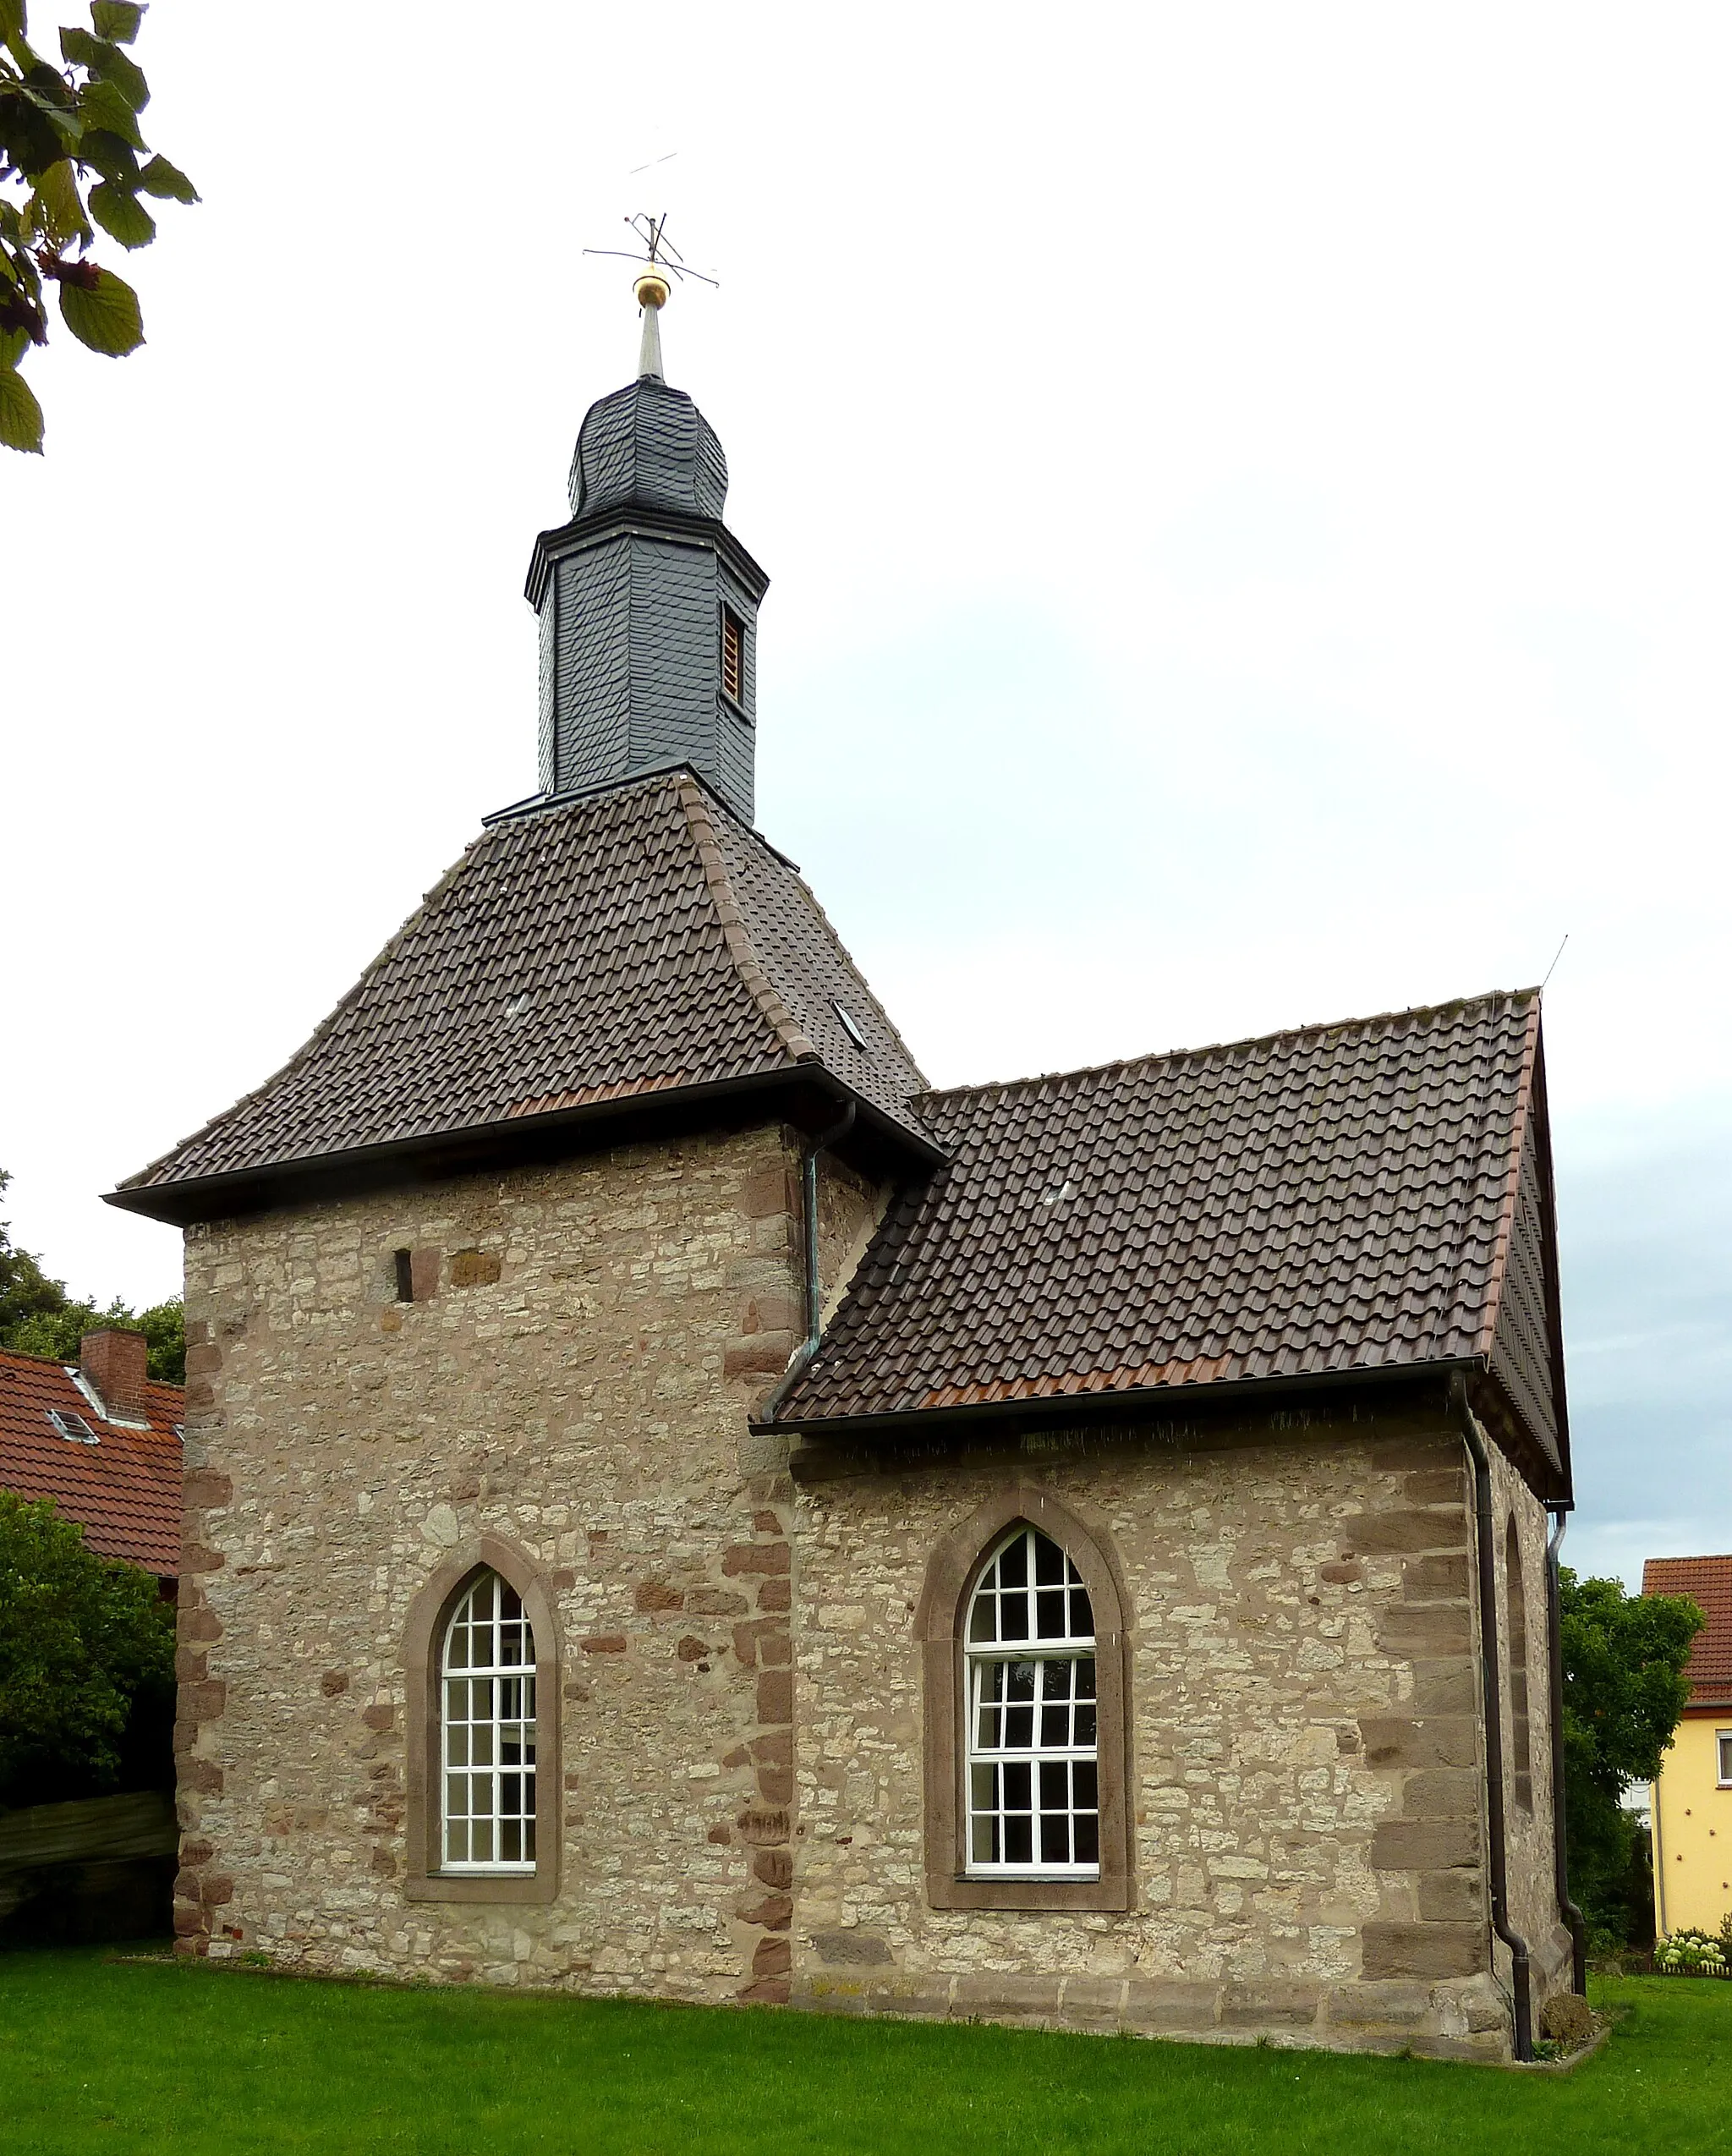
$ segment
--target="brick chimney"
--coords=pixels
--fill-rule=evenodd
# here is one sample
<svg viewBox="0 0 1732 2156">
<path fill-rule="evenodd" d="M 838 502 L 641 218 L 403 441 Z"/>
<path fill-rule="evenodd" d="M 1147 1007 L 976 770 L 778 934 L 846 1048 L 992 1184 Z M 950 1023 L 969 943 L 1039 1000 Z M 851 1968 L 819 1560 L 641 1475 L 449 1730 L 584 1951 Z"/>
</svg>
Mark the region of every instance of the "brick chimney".
<svg viewBox="0 0 1732 2156">
<path fill-rule="evenodd" d="M 105 1328 L 84 1335 L 80 1342 L 80 1369 L 83 1378 L 101 1403 L 107 1419 L 140 1422 L 148 1421 L 145 1389 L 148 1344 L 143 1333 L 112 1328 Z"/>
</svg>

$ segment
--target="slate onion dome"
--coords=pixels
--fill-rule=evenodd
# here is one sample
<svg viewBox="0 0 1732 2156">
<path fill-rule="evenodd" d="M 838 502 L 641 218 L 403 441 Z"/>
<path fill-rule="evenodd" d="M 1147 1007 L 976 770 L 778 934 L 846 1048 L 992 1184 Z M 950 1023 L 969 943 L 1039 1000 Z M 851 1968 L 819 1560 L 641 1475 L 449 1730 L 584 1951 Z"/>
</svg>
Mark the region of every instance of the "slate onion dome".
<svg viewBox="0 0 1732 2156">
<path fill-rule="evenodd" d="M 568 480 L 572 521 L 539 537 L 526 592 L 541 620 L 540 776 L 543 793 L 553 795 L 631 778 L 681 763 L 693 768 L 748 822 L 754 813 L 757 610 L 769 579 L 722 523 L 728 469 L 718 436 L 688 395 L 664 380 L 659 320 L 671 287 L 659 264 L 640 270 L 633 288 L 643 315 L 639 372 L 633 382 L 593 403 L 583 421 Z"/>
</svg>

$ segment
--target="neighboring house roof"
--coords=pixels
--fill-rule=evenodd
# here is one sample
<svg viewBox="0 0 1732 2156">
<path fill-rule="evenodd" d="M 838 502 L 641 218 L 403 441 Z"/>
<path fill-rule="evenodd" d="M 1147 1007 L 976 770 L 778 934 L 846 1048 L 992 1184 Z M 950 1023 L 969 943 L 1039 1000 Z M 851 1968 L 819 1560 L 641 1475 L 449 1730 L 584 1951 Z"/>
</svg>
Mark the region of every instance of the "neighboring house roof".
<svg viewBox="0 0 1732 2156">
<path fill-rule="evenodd" d="M 197 1217 L 200 1185 L 456 1133 L 493 1129 L 650 1095 L 679 1095 L 783 1074 L 822 1071 L 926 1159 L 933 1149 L 905 1105 L 925 1080 L 796 870 L 682 770 L 494 819 L 303 1048 L 278 1073 L 113 1193 L 115 1202 L 168 1218 Z M 836 1006 L 847 1010 L 868 1045 L 857 1046 Z"/>
<path fill-rule="evenodd" d="M 52 1498 L 63 1515 L 83 1524 L 89 1547 L 103 1556 L 124 1560 L 170 1579 L 178 1573 L 181 1545 L 182 1449 L 178 1427 L 184 1414 L 184 1391 L 176 1385 L 151 1383 L 146 1386 L 148 1429 L 109 1422 L 65 1367 L 52 1361 L 0 1350 L 0 1487 L 30 1499 Z M 63 1435 L 50 1419 L 51 1412 L 75 1418 L 96 1441 Z"/>
<path fill-rule="evenodd" d="M 1562 1413 L 1537 993 L 1523 991 L 1039 1078 L 928 1094 L 914 1104 L 949 1160 L 891 1208 L 809 1363 L 772 1409 L 776 1426 L 804 1427 L 1002 1403 L 1045 1402 L 1483 1360 L 1499 1379 L 1554 1470 L 1562 1468 Z"/>
<path fill-rule="evenodd" d="M 1688 1596 L 1700 1606 L 1707 1621 L 1695 1638 L 1685 1673 L 1691 1686 L 1692 1700 L 1718 1703 L 1732 1700 L 1732 1555 L 1648 1560 L 1643 1566 L 1642 1594 Z"/>
</svg>

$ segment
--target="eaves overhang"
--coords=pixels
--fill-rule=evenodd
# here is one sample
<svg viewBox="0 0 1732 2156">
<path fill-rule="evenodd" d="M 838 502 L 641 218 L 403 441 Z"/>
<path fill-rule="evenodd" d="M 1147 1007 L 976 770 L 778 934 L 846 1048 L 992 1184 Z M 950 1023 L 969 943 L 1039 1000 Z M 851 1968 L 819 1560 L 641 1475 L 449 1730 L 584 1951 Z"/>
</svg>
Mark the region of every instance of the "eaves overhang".
<svg viewBox="0 0 1732 2156">
<path fill-rule="evenodd" d="M 1099 1390 L 857 1415 L 757 1420 L 751 1422 L 754 1431 L 797 1436 L 815 1446 L 827 1440 L 920 1436 L 985 1424 L 1026 1425 L 1136 1419 L 1154 1413 L 1170 1413 L 1180 1402 L 1193 1405 L 1369 1385 L 1385 1385 L 1447 1377 L 1455 1371 L 1483 1374 L 1487 1358 L 1472 1357 L 1450 1361 L 1355 1367 L 1326 1372 Z"/>
<path fill-rule="evenodd" d="M 826 1455 L 854 1447 L 894 1455 L 901 1443 L 924 1449 L 951 1437 L 965 1441 L 998 1429 L 1011 1433 L 1162 1420 L 1223 1408 L 1257 1408 L 1259 1404 L 1329 1393 L 1444 1385 L 1459 1372 L 1478 1394 L 1488 1387 L 1501 1402 L 1504 1396 L 1484 1355 L 1344 1368 L 1333 1370 L 1063 1393 L 848 1416 L 752 1418 L 754 1431 L 799 1439 L 791 1468 L 797 1477 L 803 1462 L 816 1468 Z M 1570 1506 L 1573 1496 L 1567 1477 L 1537 1446 L 1517 1417 L 1501 1418 L 1497 1438 L 1524 1478 L 1543 1500 Z"/>
<path fill-rule="evenodd" d="M 687 1086 L 624 1091 L 572 1107 L 195 1178 L 117 1188 L 103 1194 L 105 1204 L 180 1226 L 408 1183 L 418 1183 L 642 1140 L 774 1115 L 796 1124 L 833 1121 L 837 1105 L 852 1105 L 860 1145 L 895 1172 L 929 1172 L 947 1159 L 940 1146 L 880 1109 L 820 1063 L 803 1064 Z"/>
<path fill-rule="evenodd" d="M 614 505 L 592 517 L 580 517 L 537 535 L 525 584 L 525 596 L 538 611 L 553 568 L 559 560 L 620 538 L 637 535 L 714 551 L 749 593 L 754 605 L 761 601 L 769 586 L 770 576 L 720 520 L 628 502 Z"/>
</svg>

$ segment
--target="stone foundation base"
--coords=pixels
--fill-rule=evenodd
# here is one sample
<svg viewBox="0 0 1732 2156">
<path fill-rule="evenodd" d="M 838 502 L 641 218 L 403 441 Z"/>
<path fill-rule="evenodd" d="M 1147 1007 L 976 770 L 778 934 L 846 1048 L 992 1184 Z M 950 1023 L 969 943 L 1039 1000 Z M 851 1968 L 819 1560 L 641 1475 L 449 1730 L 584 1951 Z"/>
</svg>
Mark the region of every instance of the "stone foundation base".
<svg viewBox="0 0 1732 2156">
<path fill-rule="evenodd" d="M 1408 2051 L 1422 2056 L 1499 2063 L 1511 2056 L 1509 2010 L 1489 1978 L 1471 1978 L 1434 1983 L 1394 1981 L 1333 1984 L 1319 1981 L 1242 1983 L 1067 1976 L 852 1976 L 815 1974 L 793 1979 L 792 2005 L 831 2013 L 991 2022 L 1082 2033 L 1119 2033 L 1197 2042 L 1253 2044 L 1384 2054 Z"/>
</svg>

